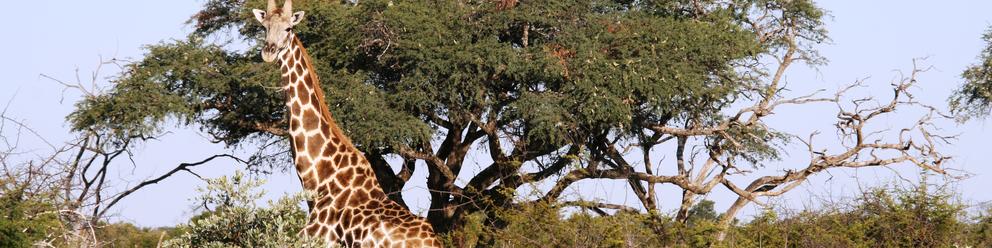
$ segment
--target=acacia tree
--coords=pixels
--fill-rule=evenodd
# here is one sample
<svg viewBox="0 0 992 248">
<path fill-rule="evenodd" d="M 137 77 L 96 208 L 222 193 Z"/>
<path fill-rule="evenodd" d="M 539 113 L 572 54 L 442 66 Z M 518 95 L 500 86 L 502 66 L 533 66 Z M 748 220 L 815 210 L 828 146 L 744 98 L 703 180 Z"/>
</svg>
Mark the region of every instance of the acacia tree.
<svg viewBox="0 0 992 248">
<path fill-rule="evenodd" d="M 986 117 L 992 110 L 992 27 L 983 35 L 983 39 L 988 46 L 979 54 L 977 63 L 966 68 L 961 75 L 965 82 L 954 94 L 950 99 L 950 104 L 952 108 L 959 116 L 962 120 L 966 120 L 971 117 Z"/>
<path fill-rule="evenodd" d="M 403 205 L 401 190 L 417 169 L 426 169 L 431 202 L 427 217 L 440 233 L 454 229 L 465 215 L 518 204 L 516 191 L 524 185 L 548 183 L 537 201 L 630 210 L 630 206 L 561 199 L 563 191 L 578 182 L 592 180 L 624 180 L 653 217 L 661 218 L 659 201 L 680 200 L 676 221 L 685 223 L 691 205 L 720 186 L 741 196 L 723 218 L 726 226 L 740 208 L 762 196 L 781 195 L 820 171 L 840 167 L 883 166 L 907 162 L 939 172 L 944 156 L 934 148 L 942 140 L 928 133 L 930 119 L 914 122 L 903 132 L 878 133 L 865 129 L 866 122 L 905 106 L 932 109 L 913 101 L 907 91 L 916 77 L 894 84 L 892 103 L 871 107 L 872 102 L 861 98 L 847 104 L 842 92 L 824 97 L 813 95 L 789 98 L 783 95 L 785 71 L 795 63 L 821 64 L 813 46 L 828 39 L 821 20 L 824 13 L 809 0 L 639 1 L 580 0 L 486 1 L 369 1 L 355 5 L 329 1 L 309 1 L 298 4 L 309 16 L 295 31 L 316 60 L 317 72 L 324 78 L 328 105 L 343 128 L 374 165 L 378 180 L 390 197 Z M 128 137 L 158 135 L 168 119 L 203 129 L 216 142 L 235 147 L 260 147 L 254 168 L 282 168 L 289 165 L 282 94 L 276 87 L 278 69 L 260 62 L 258 45 L 237 49 L 241 41 L 254 45 L 263 29 L 251 22 L 250 8 L 264 7 L 264 1 L 212 0 L 189 21 L 197 28 L 188 38 L 149 46 L 145 58 L 128 65 L 108 93 L 81 101 L 69 119 L 74 128 Z M 778 131 L 762 122 L 779 106 L 819 103 L 837 103 L 838 132 L 848 148 L 838 152 L 825 151 L 806 139 Z M 744 187 L 734 181 L 780 158 L 782 148 L 800 139 L 810 147 L 810 162 L 806 167 L 778 173 L 771 171 Z M 655 188 L 663 183 L 683 188 L 681 199 L 660 199 Z M 475 174 L 466 169 L 470 156 L 482 156 L 491 162 Z M 660 175 L 659 165 L 676 168 L 674 175 Z M 660 161 L 661 153 L 674 154 L 675 161 Z M 731 106 L 749 106 L 735 111 Z"/>
</svg>

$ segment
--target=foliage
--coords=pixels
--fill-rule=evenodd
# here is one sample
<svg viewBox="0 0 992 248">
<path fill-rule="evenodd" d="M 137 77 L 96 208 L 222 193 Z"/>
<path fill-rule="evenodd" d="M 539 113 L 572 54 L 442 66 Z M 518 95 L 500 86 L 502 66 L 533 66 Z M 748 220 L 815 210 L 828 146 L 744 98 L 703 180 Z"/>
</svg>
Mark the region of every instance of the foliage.
<svg viewBox="0 0 992 248">
<path fill-rule="evenodd" d="M 102 225 L 96 230 L 96 234 L 105 247 L 118 247 L 122 248 L 137 247 L 157 247 L 163 241 L 171 237 L 176 235 L 174 228 L 156 228 L 138 227 L 130 223 L 125 222 L 113 223 L 115 224 Z"/>
<path fill-rule="evenodd" d="M 191 219 L 189 223 L 179 226 L 176 231 L 177 237 L 164 242 L 167 247 L 316 247 L 321 246 L 315 241 L 298 235 L 306 223 L 306 213 L 298 206 L 303 196 L 285 197 L 273 202 L 269 202 L 267 207 L 258 207 L 255 202 L 263 193 L 255 190 L 263 181 L 247 178 L 239 172 L 232 177 L 225 177 L 209 180 L 206 188 L 201 190 L 202 194 L 199 199 L 207 211 Z"/>
<path fill-rule="evenodd" d="M 441 233 L 461 219 L 459 215 L 508 206 L 513 203 L 499 193 L 541 180 L 553 180 L 573 168 L 565 166 L 579 154 L 591 154 L 580 159 L 609 165 L 619 171 L 634 171 L 633 167 L 606 154 L 611 148 L 640 141 L 661 143 L 662 133 L 650 131 L 653 126 L 699 127 L 727 120 L 726 107 L 759 95 L 775 96 L 761 87 L 779 87 L 759 80 L 768 74 L 758 62 L 765 56 L 802 45 L 798 52 L 808 63 L 819 61 L 809 46 L 827 39 L 820 20 L 824 13 L 809 0 L 662 1 L 560 0 L 516 1 L 404 1 L 370 0 L 354 6 L 334 1 L 302 1 L 293 6 L 307 12 L 307 20 L 294 29 L 313 57 L 332 113 L 353 141 L 377 167 L 379 182 L 389 191 L 401 189 L 409 176 L 389 173 L 386 157 L 398 155 L 405 160 L 424 160 L 430 169 L 427 188 L 432 192 L 430 209 L 454 209 L 458 211 L 429 211 L 428 218 Z M 122 136 L 155 136 L 171 121 L 205 130 L 215 141 L 237 146 L 259 141 L 288 148 L 282 137 L 285 125 L 281 94 L 275 86 L 279 76 L 275 66 L 259 63 L 259 47 L 253 42 L 262 36 L 262 28 L 253 22 L 250 8 L 264 8 L 265 1 L 210 0 L 191 21 L 197 30 L 185 39 L 150 45 L 146 57 L 127 65 L 107 93 L 82 100 L 68 119 L 75 130 L 96 130 Z M 752 163 L 779 158 L 778 146 L 791 137 L 761 125 L 735 125 L 721 134 L 735 139 L 736 146 L 720 146 L 731 160 L 740 159 Z M 467 178 L 458 178 L 471 146 L 487 149 L 493 163 Z M 287 168 L 290 161 L 277 153 L 264 165 Z M 748 19 L 758 13 L 776 13 L 759 27 Z M 532 167 L 540 171 L 535 177 L 511 178 Z M 224 41 L 254 44 L 247 49 L 235 49 Z M 464 203 L 471 201 L 491 203 L 487 207 Z M 714 145 L 724 142 L 720 139 L 705 139 Z M 469 181 L 464 188 L 453 182 Z M 558 198 L 555 191 L 543 198 Z M 389 192 L 398 200 L 402 192 Z M 456 196 L 447 192 L 467 192 Z"/>
<path fill-rule="evenodd" d="M 930 115 L 906 129 L 866 130 L 867 122 L 907 106 L 933 110 L 914 100 L 910 92 L 919 70 L 915 67 L 911 77 L 894 84 L 894 100 L 857 99 L 842 105 L 842 91 L 830 98 L 811 95 L 788 99 L 784 74 L 792 63 L 823 64 L 814 46 L 829 39 L 823 23 L 824 13 L 812 0 L 643 1 L 609 0 L 394 1 L 368 0 L 355 5 L 332 1 L 299 1 L 295 10 L 307 11 L 306 21 L 292 28 L 313 57 L 330 112 L 371 163 L 381 186 L 402 205 L 402 189 L 419 165 L 427 167 L 427 188 L 431 196 L 427 218 L 438 232 L 485 229 L 462 226 L 474 221 L 515 234 L 533 234 L 516 230 L 511 220 L 520 213 L 500 213 L 501 209 L 523 206 L 532 214 L 551 217 L 558 211 L 540 207 L 541 202 L 558 202 L 562 192 L 578 181 L 602 179 L 626 180 L 652 221 L 639 221 L 650 228 L 665 243 L 710 244 L 704 237 L 723 231 L 739 209 L 752 201 L 738 201 L 722 216 L 716 215 L 711 202 L 696 203 L 721 185 L 743 199 L 780 195 L 814 175 L 832 168 L 882 166 L 913 162 L 918 166 L 939 172 L 944 156 L 933 148 L 949 140 L 930 131 Z M 201 128 L 217 142 L 236 147 L 263 144 L 250 165 L 290 169 L 283 94 L 276 85 L 279 69 L 260 62 L 258 40 L 265 30 L 251 16 L 251 8 L 264 8 L 265 0 L 210 0 L 190 21 L 197 29 L 186 38 L 148 46 L 145 57 L 128 64 L 107 92 L 82 99 L 68 119 L 75 131 L 87 130 L 119 137 L 157 137 L 169 123 Z M 780 171 L 761 170 L 767 162 L 781 159 L 783 147 L 803 135 L 784 133 L 763 121 L 780 106 L 835 101 L 840 111 L 832 117 L 845 150 L 821 149 L 808 140 L 811 162 L 803 168 Z M 270 212 L 223 207 L 211 211 L 233 217 L 196 220 L 182 242 L 200 244 L 220 237 L 234 245 L 245 245 L 238 235 L 251 235 L 248 229 L 231 233 L 221 225 L 234 220 L 273 229 L 253 221 L 255 214 L 288 215 L 278 202 Z M 660 200 L 653 189 L 660 184 L 671 184 L 683 190 L 679 213 L 670 221 L 657 215 Z M 579 225 L 608 224 L 618 220 L 577 215 L 552 221 Z M 551 185 L 533 202 L 516 198 L 517 190 L 528 185 Z M 613 245 L 628 242 L 625 236 L 609 236 L 601 240 L 563 241 L 562 245 L 584 244 Z M 676 159 L 658 159 L 655 147 L 670 147 Z M 748 188 L 736 186 L 729 177 L 756 177 Z M 238 199 L 202 199 L 223 206 L 249 203 Z M 486 235 L 466 235 L 464 239 L 501 244 Z M 475 170 L 465 161 L 493 161 Z M 539 242 L 559 242 L 549 236 L 533 236 Z M 883 154 L 897 157 L 865 156 L 861 154 Z"/>
<path fill-rule="evenodd" d="M 862 217 L 867 226 L 868 236 L 873 237 L 875 243 L 885 246 L 904 246 L 927 247 L 948 246 L 954 244 L 957 240 L 957 234 L 964 233 L 963 228 L 958 219 L 963 217 L 963 206 L 953 201 L 953 195 L 946 192 L 939 191 L 934 193 L 927 191 L 926 184 L 922 184 L 911 191 L 905 192 L 896 191 L 894 195 L 885 192 L 875 191 L 861 199 L 862 203 L 854 212 Z"/>
<path fill-rule="evenodd" d="M 731 225 L 727 239 L 721 242 L 714 238 L 719 229 L 713 201 L 703 200 L 693 205 L 689 212 L 688 223 L 684 224 L 665 216 L 653 216 L 625 211 L 614 212 L 610 215 L 597 215 L 544 202 L 530 202 L 488 212 L 477 212 L 466 216 L 465 224 L 441 237 L 448 245 L 463 247 L 785 247 L 985 247 L 992 243 L 992 208 L 981 209 L 977 216 L 969 217 L 965 208 L 955 197 L 958 193 L 946 187 L 934 187 L 924 182 L 911 188 L 893 187 L 869 189 L 847 205 L 834 205 L 823 201 L 820 208 L 791 213 L 767 209 L 746 222 Z M 263 193 L 256 189 L 263 182 L 251 179 L 239 172 L 233 176 L 210 180 L 197 199 L 205 211 L 178 228 L 139 228 L 127 223 L 101 224 L 95 229 L 97 238 L 104 247 L 154 247 L 166 238 L 164 245 L 172 247 L 315 247 L 320 244 L 299 237 L 298 232 L 305 223 L 305 215 L 300 206 L 301 196 L 286 197 L 259 207 L 256 202 Z M 29 247 L 38 241 L 63 234 L 56 217 L 42 213 L 55 202 L 52 197 L 28 196 L 7 189 L 0 194 L 2 242 L 5 247 Z M 54 246 L 73 246 L 58 242 L 48 242 Z"/>
<path fill-rule="evenodd" d="M 656 119 L 668 116 L 697 116 L 713 112 L 744 83 L 733 70 L 732 63 L 760 51 L 748 32 L 734 24 L 732 9 L 714 13 L 701 22 L 683 20 L 681 15 L 631 11 L 622 2 L 578 1 L 537 1 L 502 13 L 489 3 L 466 1 L 387 3 L 383 1 L 364 1 L 361 5 L 350 7 L 326 1 L 304 3 L 299 6 L 309 11 L 307 24 L 297 30 L 316 59 L 321 78 L 336 79 L 327 83 L 329 105 L 357 143 L 373 147 L 422 142 L 429 138 L 432 121 L 426 119 L 436 114 L 455 120 L 459 114 L 496 104 L 507 108 L 506 116 L 533 125 L 517 135 L 560 143 L 572 138 L 577 128 L 632 127 L 633 118 Z M 251 40 L 260 35 L 260 27 L 252 25 L 248 6 L 258 7 L 263 1 L 250 1 L 244 7 L 232 1 L 209 1 L 207 8 L 193 19 L 199 29 L 186 40 L 149 46 L 145 58 L 128 66 L 109 94 L 80 102 L 69 119 L 75 128 L 99 127 L 126 135 L 155 132 L 167 116 L 176 116 L 185 124 L 196 123 L 231 145 L 256 132 L 255 123 L 271 124 L 283 118 L 278 92 L 270 88 L 279 78 L 272 66 L 258 63 L 257 50 L 229 51 L 222 46 L 205 44 L 202 36 L 222 34 L 223 27 L 235 27 L 242 39 Z M 526 24 L 534 29 L 532 36 L 520 37 L 511 28 Z"/>
<path fill-rule="evenodd" d="M 466 225 L 460 230 L 448 234 L 443 238 L 450 246 L 465 247 L 650 247 L 659 243 L 658 237 L 648 225 L 649 218 L 645 215 L 626 213 L 609 216 L 594 216 L 584 212 L 566 214 L 562 209 L 549 204 L 537 203 L 499 210 L 492 220 L 480 214 L 470 215 Z M 488 221 L 503 223 L 497 228 L 484 224 Z"/>
<path fill-rule="evenodd" d="M 876 188 L 866 192 L 847 208 L 840 206 L 828 206 L 820 210 L 807 210 L 780 218 L 775 212 L 766 211 L 748 223 L 732 230 L 726 244 L 737 244 L 744 247 L 768 246 L 775 247 L 945 247 L 987 244 L 988 239 L 975 233 L 975 228 L 980 228 L 981 223 L 962 222 L 966 215 L 964 206 L 953 198 L 955 193 L 944 189 L 930 190 L 925 182 L 919 185 L 911 188 Z"/>
<path fill-rule="evenodd" d="M 988 116 L 992 110 L 992 27 L 986 31 L 982 38 L 986 42 L 987 46 L 978 57 L 978 63 L 967 68 L 961 75 L 965 82 L 954 94 L 950 99 L 950 104 L 953 109 L 960 114 L 962 118 L 966 119 L 970 117 L 981 117 Z"/>
<path fill-rule="evenodd" d="M 43 200 L 49 198 L 31 194 L 30 192 L 26 192 L 23 187 L 16 187 L 10 188 L 6 187 L 8 183 L 0 179 L 0 247 L 29 247 L 36 242 L 45 240 L 58 229 L 59 222 L 51 203 Z"/>
<path fill-rule="evenodd" d="M 708 200 L 702 200 L 689 209 L 687 221 L 688 224 L 691 225 L 707 221 L 715 222 L 718 218 L 718 215 L 714 209 L 715 202 Z"/>
<path fill-rule="evenodd" d="M 984 247 L 992 241 L 989 229 L 992 224 L 988 212 L 977 216 L 974 221 L 965 221 L 967 213 L 963 205 L 953 198 L 956 193 L 945 188 L 932 190 L 926 184 L 905 188 L 898 187 L 869 189 L 848 206 L 826 205 L 817 209 L 806 209 L 794 214 L 767 209 L 746 222 L 732 226 L 727 239 L 721 242 L 715 240 L 716 216 L 709 215 L 712 204 L 700 203 L 693 207 L 699 215 L 689 218 L 695 220 L 689 225 L 682 225 L 664 217 L 662 225 L 666 227 L 665 235 L 657 236 L 647 223 L 653 220 L 646 215 L 619 212 L 611 216 L 594 216 L 584 212 L 575 212 L 545 204 L 524 205 L 498 211 L 496 216 L 471 215 L 464 228 L 445 236 L 446 242 L 459 244 L 463 247 L 725 247 L 973 247 Z M 498 218 L 502 228 L 494 228 L 483 223 Z"/>
<path fill-rule="evenodd" d="M 119 76 L 110 92 L 88 97 L 76 104 L 77 109 L 67 117 L 75 131 L 92 130 L 121 137 L 146 137 L 155 135 L 164 121 L 171 116 L 181 124 L 199 123 L 203 129 L 217 137 L 225 137 L 229 143 L 235 143 L 248 134 L 241 129 L 229 127 L 243 127 L 257 122 L 266 123 L 281 117 L 283 107 L 275 98 L 274 92 L 257 82 L 274 82 L 277 77 L 273 77 L 270 68 L 263 64 L 255 63 L 239 54 L 225 51 L 220 46 L 207 44 L 200 38 L 190 36 L 189 40 L 167 44 L 148 46 L 148 54 L 144 60 L 126 66 L 124 74 Z M 225 110 L 210 114 L 204 112 L 211 109 Z"/>
<path fill-rule="evenodd" d="M 193 218 L 189 224 L 173 228 L 156 228 L 138 227 L 130 223 L 122 222 L 110 224 L 101 221 L 91 226 L 85 225 L 81 233 L 71 227 L 79 221 L 75 213 L 65 210 L 61 199 L 52 196 L 59 192 L 26 190 L 38 185 L 18 184 L 0 179 L 0 247 L 157 247 L 165 241 L 167 245 L 178 247 L 300 247 L 318 244 L 301 238 L 297 235 L 305 221 L 305 214 L 298 204 L 303 197 L 285 197 L 264 207 L 255 206 L 255 200 L 263 194 L 255 189 L 262 181 L 250 180 L 239 172 L 234 177 L 212 180 L 199 199 L 211 210 Z"/>
<path fill-rule="evenodd" d="M 978 247 L 987 247 L 992 246 L 992 207 L 986 206 L 984 210 L 980 215 L 975 218 L 976 223 L 971 230 L 970 235 L 969 243 L 974 243 Z"/>
<path fill-rule="evenodd" d="M 743 199 L 780 194 L 816 173 L 836 167 L 886 166 L 893 161 L 922 161 L 917 166 L 936 169 L 945 158 L 935 150 L 932 137 L 928 120 L 913 122 L 928 142 L 900 138 L 897 144 L 883 143 L 882 133 L 862 129 L 868 120 L 915 102 L 907 91 L 916 77 L 896 83 L 891 105 L 859 98 L 846 113 L 839 99 L 786 98 L 782 73 L 794 62 L 822 63 L 813 46 L 828 39 L 821 20 L 825 14 L 812 0 L 645 1 L 609 0 L 396 1 L 370 0 L 348 6 L 336 1 L 305 1 L 295 5 L 308 13 L 306 21 L 294 29 L 313 56 L 331 112 L 354 142 L 373 161 L 380 182 L 396 199 L 417 165 L 427 165 L 431 204 L 428 218 L 449 243 L 461 246 L 550 247 L 761 246 L 949 246 L 962 242 L 988 244 L 988 217 L 979 217 L 978 224 L 962 223 L 962 208 L 945 192 L 923 189 L 869 192 L 852 207 L 788 214 L 768 210 L 747 223 L 729 226 L 730 240 L 715 240 L 736 212 L 717 215 L 712 201 L 695 201 L 721 184 Z M 68 118 L 73 130 L 124 142 L 102 144 L 98 148 L 127 148 L 131 142 L 162 136 L 169 123 L 200 128 L 216 141 L 233 147 L 265 144 L 252 164 L 288 168 L 285 114 L 275 66 L 259 63 L 259 47 L 253 41 L 262 36 L 262 29 L 251 20 L 250 8 L 262 8 L 262 0 L 210 0 L 191 21 L 197 30 L 186 38 L 148 46 L 145 57 L 127 64 L 107 91 L 87 95 Z M 265 247 L 318 245 L 297 235 L 307 219 L 299 204 L 303 197 L 286 197 L 262 207 L 256 204 L 258 182 L 239 175 L 210 181 L 201 198 L 205 212 L 172 231 L 139 229 L 121 223 L 97 230 L 118 245 L 149 245 L 154 235 L 169 232 L 168 247 Z M 725 177 L 746 174 L 745 163 L 757 169 L 785 154 L 779 149 L 798 135 L 783 133 L 760 120 L 780 105 L 838 101 L 837 132 L 857 143 L 841 142 L 848 150 L 837 153 L 808 146 L 812 160 L 806 169 L 786 170 L 782 176 L 762 176 L 742 190 Z M 627 180 L 649 215 L 625 211 L 597 216 L 556 206 L 563 191 L 574 182 L 587 179 Z M 671 184 L 683 189 L 683 202 L 675 219 L 660 215 L 655 184 Z M 678 169 L 676 176 L 653 175 L 652 148 L 662 144 L 675 148 L 675 158 L 661 161 Z M 471 150 L 486 150 L 492 163 L 472 173 L 462 173 Z M 525 185 L 554 185 L 535 200 L 517 198 L 516 190 Z M 960 91 L 958 102 L 970 104 L 984 96 L 980 83 Z M 392 173 L 389 156 L 399 156 L 405 163 L 398 174 Z M 964 75 L 979 83 L 988 75 L 981 68 Z M 627 161 L 631 150 L 643 152 L 643 161 Z M 24 222 L 4 222 L 0 227 L 24 229 Z M 25 208 L 14 206 L 8 216 L 24 216 Z M 105 169 L 111 158 L 129 151 L 103 154 Z M 892 159 L 862 154 L 903 154 Z M 237 48 L 237 42 L 248 42 L 248 49 Z M 746 106 L 736 112 L 730 106 Z"/>
<path fill-rule="evenodd" d="M 673 223 L 667 233 L 666 241 L 686 245 L 693 247 L 707 247 L 714 243 L 713 238 L 720 230 L 718 223 L 719 216 L 714 209 L 714 202 L 709 200 L 702 200 L 689 209 L 687 220 L 685 224 L 677 223 Z"/>
</svg>

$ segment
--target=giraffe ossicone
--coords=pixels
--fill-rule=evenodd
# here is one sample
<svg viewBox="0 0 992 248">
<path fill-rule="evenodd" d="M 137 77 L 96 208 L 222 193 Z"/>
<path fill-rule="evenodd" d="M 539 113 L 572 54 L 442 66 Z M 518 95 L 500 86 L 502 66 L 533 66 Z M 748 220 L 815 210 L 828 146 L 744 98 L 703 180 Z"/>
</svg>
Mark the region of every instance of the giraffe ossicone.
<svg viewBox="0 0 992 248">
<path fill-rule="evenodd" d="M 441 247 L 431 227 L 427 222 L 388 198 L 376 180 L 374 172 L 369 162 L 337 125 L 329 111 L 309 54 L 292 31 L 293 26 L 303 21 L 304 11 L 292 12 L 292 0 L 287 0 L 282 7 L 276 6 L 275 0 L 269 0 L 267 10 L 253 9 L 254 16 L 265 28 L 267 32 L 262 51 L 263 61 L 270 62 L 278 60 L 282 74 L 282 88 L 285 92 L 292 151 L 297 171 L 304 189 L 317 194 L 309 204 L 308 223 L 302 234 L 327 241 L 329 245 L 337 244 L 347 247 Z"/>
</svg>

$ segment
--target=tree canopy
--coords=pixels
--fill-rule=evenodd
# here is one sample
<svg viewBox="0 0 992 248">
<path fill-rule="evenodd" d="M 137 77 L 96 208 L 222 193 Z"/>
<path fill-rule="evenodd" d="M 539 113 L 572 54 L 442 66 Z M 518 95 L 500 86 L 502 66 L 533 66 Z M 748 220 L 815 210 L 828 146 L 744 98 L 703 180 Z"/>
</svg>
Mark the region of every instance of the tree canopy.
<svg viewBox="0 0 992 248">
<path fill-rule="evenodd" d="M 792 63 L 821 64 L 813 46 L 828 39 L 821 20 L 824 14 L 811 0 L 682 0 L 658 1 L 596 0 L 404 1 L 370 0 L 351 5 L 335 1 L 304 1 L 295 5 L 308 13 L 305 21 L 294 29 L 313 57 L 332 114 L 376 168 L 377 178 L 392 198 L 402 204 L 401 190 L 421 162 L 427 166 L 431 203 L 428 218 L 439 232 L 448 232 L 470 214 L 515 204 L 516 189 L 530 183 L 551 182 L 537 200 L 554 203 L 571 184 L 586 179 L 626 180 L 649 213 L 659 209 L 655 184 L 672 184 L 685 189 L 678 219 L 684 222 L 697 198 L 721 184 L 745 199 L 782 194 L 812 174 L 833 167 L 881 166 L 909 161 L 928 169 L 939 169 L 938 153 L 909 153 L 933 146 L 901 139 L 896 145 L 864 142 L 864 122 L 904 104 L 911 79 L 897 85 L 891 105 L 840 110 L 838 127 L 846 135 L 857 136 L 856 142 L 835 154 L 820 153 L 806 168 L 781 175 L 761 177 L 748 187 L 739 187 L 726 179 L 746 164 L 756 167 L 781 155 L 780 146 L 797 136 L 777 131 L 760 120 L 778 105 L 839 101 L 835 98 L 800 97 L 786 100 L 781 94 L 783 74 Z M 95 130 L 123 137 L 157 136 L 171 120 L 209 132 L 214 140 L 234 147 L 261 143 L 286 149 L 263 149 L 259 166 L 284 167 L 288 163 L 282 92 L 277 87 L 278 69 L 261 62 L 258 41 L 263 29 L 252 21 L 250 9 L 264 7 L 265 1 L 211 0 L 189 21 L 197 28 L 187 38 L 150 45 L 144 58 L 128 64 L 107 93 L 87 97 L 68 118 L 75 130 Z M 655 170 L 652 148 L 671 143 L 676 160 L 659 162 L 677 169 L 677 175 L 660 175 Z M 475 173 L 463 170 L 471 150 L 493 162 Z M 862 157 L 858 154 L 888 149 L 902 155 L 894 158 Z M 708 158 L 697 161 L 688 157 L 694 141 Z M 628 161 L 631 150 L 639 151 L 644 161 Z M 402 158 L 400 164 L 390 164 L 390 157 Z M 736 112 L 731 107 L 754 104 Z"/>
<path fill-rule="evenodd" d="M 970 117 L 984 117 L 989 115 L 992 110 L 992 27 L 982 36 L 987 45 L 978 57 L 979 62 L 967 68 L 961 75 L 965 82 L 954 94 L 950 100 L 951 107 L 962 117 L 966 119 Z"/>
</svg>

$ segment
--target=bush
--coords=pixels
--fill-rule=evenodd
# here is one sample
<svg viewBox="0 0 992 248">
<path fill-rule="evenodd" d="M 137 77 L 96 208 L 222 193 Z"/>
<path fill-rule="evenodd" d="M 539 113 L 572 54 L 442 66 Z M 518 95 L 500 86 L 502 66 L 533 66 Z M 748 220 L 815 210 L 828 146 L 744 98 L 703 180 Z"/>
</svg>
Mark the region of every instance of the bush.
<svg viewBox="0 0 992 248">
<path fill-rule="evenodd" d="M 992 206 L 986 206 L 981 214 L 975 218 L 976 221 L 969 232 L 968 243 L 972 244 L 976 247 L 992 247 Z"/>
<path fill-rule="evenodd" d="M 132 247 L 136 248 L 141 247 L 158 247 L 159 243 L 168 238 L 176 235 L 173 228 L 148 228 L 138 227 L 130 223 L 123 222 L 107 225 L 103 225 L 96 230 L 96 234 L 99 238 L 101 243 L 105 244 L 104 247 L 109 247 L 128 248 Z"/>
<path fill-rule="evenodd" d="M 201 189 L 202 195 L 200 199 L 208 210 L 192 219 L 189 223 L 178 227 L 179 236 L 166 242 L 166 247 L 323 247 L 317 241 L 300 237 L 299 233 L 306 224 L 306 214 L 299 205 L 304 198 L 300 195 L 284 197 L 277 201 L 268 203 L 269 207 L 258 207 L 254 201 L 265 193 L 255 190 L 262 184 L 262 180 L 248 180 L 239 172 L 231 178 L 224 177 L 208 181 L 208 187 Z"/>
<path fill-rule="evenodd" d="M 711 202 L 703 200 L 692 208 L 686 224 L 677 223 L 666 217 L 653 217 L 643 214 L 621 212 L 611 216 L 597 216 L 540 203 L 519 205 L 509 209 L 496 210 L 493 216 L 477 214 L 468 217 L 465 226 L 443 237 L 451 247 L 969 247 L 989 247 L 992 242 L 992 208 L 987 209 L 980 215 L 968 221 L 965 206 L 954 199 L 954 193 L 944 188 L 933 190 L 923 183 L 915 187 L 905 188 L 891 187 L 871 189 L 865 192 L 848 206 L 831 206 L 826 204 L 820 209 L 808 209 L 793 214 L 769 209 L 760 213 L 749 221 L 731 226 L 724 242 L 717 244 L 714 238 L 719 230 L 716 221 L 718 217 Z M 657 233 L 653 227 L 660 227 Z"/>
<path fill-rule="evenodd" d="M 808 210 L 779 219 L 776 212 L 766 211 L 745 225 L 735 227 L 730 230 L 725 245 L 733 244 L 742 247 L 938 247 L 947 247 L 986 244 L 989 237 L 982 238 L 979 231 L 968 231 L 980 225 L 962 222 L 966 215 L 964 205 L 952 199 L 953 193 L 943 189 L 930 191 L 924 182 L 918 186 L 908 190 L 896 188 L 879 188 L 870 190 L 864 193 L 850 207 L 827 206 L 826 210 L 814 211 Z"/>
<path fill-rule="evenodd" d="M 992 247 L 992 207 L 985 207 L 976 216 L 968 217 L 965 206 L 954 199 L 954 192 L 941 188 L 934 190 L 923 183 L 911 188 L 890 187 L 868 190 L 845 206 L 824 205 L 821 209 L 791 213 L 767 209 L 749 221 L 732 225 L 724 242 L 718 243 L 714 238 L 719 231 L 717 221 L 719 217 L 711 201 L 703 200 L 691 208 L 685 224 L 674 222 L 670 217 L 619 211 L 612 215 L 600 215 L 547 203 L 520 203 L 513 207 L 468 215 L 464 225 L 440 237 L 450 247 L 969 247 Z M 259 207 L 255 201 L 263 194 L 256 188 L 263 182 L 248 179 L 240 172 L 234 176 L 210 180 L 198 200 L 204 211 L 176 228 L 140 228 L 127 223 L 102 225 L 96 231 L 99 240 L 105 247 L 154 247 L 161 243 L 168 247 L 324 247 L 317 241 L 299 237 L 299 231 L 306 225 L 306 214 L 300 204 L 305 196 L 288 196 Z M 6 190 L 0 197 L 0 247 L 28 247 L 43 240 L 54 246 L 71 246 L 52 238 L 59 235 L 57 215 L 43 213 L 53 208 L 38 197 L 29 197 L 15 190 Z"/>
<path fill-rule="evenodd" d="M 22 187 L 8 182 L 0 181 L 0 189 L 6 189 L 0 191 L 0 247 L 28 247 L 37 242 L 45 240 L 51 233 L 55 233 L 59 226 L 58 218 L 53 207 L 42 199 L 50 198 L 33 195 Z"/>
<path fill-rule="evenodd" d="M 468 216 L 465 227 L 441 237 L 450 247 L 652 247 L 660 243 L 659 236 L 654 234 L 648 224 L 650 220 L 646 215 L 623 213 L 610 216 L 595 216 L 582 212 L 573 213 L 565 217 L 561 208 L 544 203 L 524 204 L 512 208 L 497 210 L 495 216 L 489 217 L 479 214 Z"/>
</svg>

